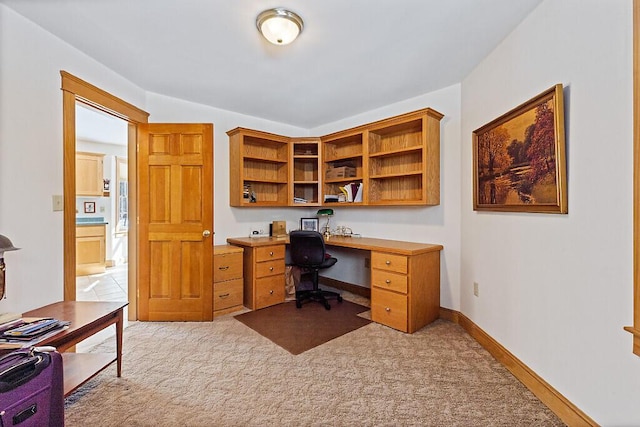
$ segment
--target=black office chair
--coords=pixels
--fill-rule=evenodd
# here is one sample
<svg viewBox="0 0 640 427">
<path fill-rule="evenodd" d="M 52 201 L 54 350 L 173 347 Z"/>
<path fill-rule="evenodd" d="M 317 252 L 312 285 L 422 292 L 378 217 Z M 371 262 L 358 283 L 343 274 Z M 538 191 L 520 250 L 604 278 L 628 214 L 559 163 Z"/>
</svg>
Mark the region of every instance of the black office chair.
<svg viewBox="0 0 640 427">
<path fill-rule="evenodd" d="M 319 270 L 333 266 L 337 262 L 336 258 L 326 256 L 325 244 L 322 235 L 315 231 L 299 230 L 297 231 L 291 231 L 289 236 L 290 242 L 290 255 L 292 264 L 308 271 L 307 276 L 310 276 L 313 286 L 311 290 L 296 290 L 296 307 L 301 308 L 303 302 L 309 300 L 323 303 L 325 309 L 330 310 L 331 307 L 326 297 L 335 297 L 340 303 L 343 299 L 339 293 L 318 289 Z"/>
</svg>

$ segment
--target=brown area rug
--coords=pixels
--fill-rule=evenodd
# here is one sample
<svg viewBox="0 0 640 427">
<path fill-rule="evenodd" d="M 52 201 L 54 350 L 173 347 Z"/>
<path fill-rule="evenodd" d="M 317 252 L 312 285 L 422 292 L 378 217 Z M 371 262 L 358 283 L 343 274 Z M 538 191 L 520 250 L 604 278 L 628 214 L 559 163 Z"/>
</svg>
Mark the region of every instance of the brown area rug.
<svg viewBox="0 0 640 427">
<path fill-rule="evenodd" d="M 357 316 L 370 308 L 346 301 L 346 300 L 340 303 L 332 301 L 330 310 L 326 310 L 322 304 L 316 303 L 304 304 L 299 310 L 293 301 L 237 315 L 235 318 L 281 347 L 293 354 L 297 355 L 370 323 L 370 320 Z"/>
</svg>

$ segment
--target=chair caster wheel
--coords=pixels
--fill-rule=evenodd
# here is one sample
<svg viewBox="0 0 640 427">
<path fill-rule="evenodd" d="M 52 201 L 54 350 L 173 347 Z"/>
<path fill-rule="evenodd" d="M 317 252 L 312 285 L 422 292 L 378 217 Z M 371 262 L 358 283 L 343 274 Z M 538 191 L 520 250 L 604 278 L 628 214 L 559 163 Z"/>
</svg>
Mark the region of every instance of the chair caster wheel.
<svg viewBox="0 0 640 427">
<path fill-rule="evenodd" d="M 325 303 L 324 306 L 326 310 L 330 310 L 331 308 L 330 304 L 329 303 Z"/>
<path fill-rule="evenodd" d="M 301 302 L 296 300 L 296 302 L 295 303 L 297 308 L 300 309 L 302 306 Z"/>
<path fill-rule="evenodd" d="M 338 295 L 337 300 L 339 303 L 343 301 L 343 299 L 341 295 Z"/>
</svg>

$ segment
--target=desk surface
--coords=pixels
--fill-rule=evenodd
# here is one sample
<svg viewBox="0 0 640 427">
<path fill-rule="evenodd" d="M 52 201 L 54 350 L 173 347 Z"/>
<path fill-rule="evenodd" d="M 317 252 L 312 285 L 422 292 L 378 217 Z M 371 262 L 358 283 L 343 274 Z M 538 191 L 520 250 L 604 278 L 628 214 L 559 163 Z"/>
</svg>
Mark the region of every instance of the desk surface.
<svg viewBox="0 0 640 427">
<path fill-rule="evenodd" d="M 442 250 L 444 246 L 437 244 L 430 244 L 374 238 L 358 237 L 332 236 L 324 241 L 326 246 L 342 247 L 373 251 L 378 251 L 406 255 L 413 255 Z M 228 238 L 227 242 L 234 245 L 249 247 L 256 247 L 283 244 L 288 244 L 288 238 L 262 237 L 254 238 L 244 237 L 238 238 Z"/>
</svg>

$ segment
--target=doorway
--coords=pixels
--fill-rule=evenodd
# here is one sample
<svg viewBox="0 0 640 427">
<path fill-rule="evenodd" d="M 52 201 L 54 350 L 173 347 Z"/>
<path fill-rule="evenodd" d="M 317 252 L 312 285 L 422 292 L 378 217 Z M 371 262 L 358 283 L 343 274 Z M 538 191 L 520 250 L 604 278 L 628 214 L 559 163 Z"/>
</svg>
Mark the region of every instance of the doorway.
<svg viewBox="0 0 640 427">
<path fill-rule="evenodd" d="M 76 301 L 105 301 L 128 302 L 128 159 L 128 125 L 126 121 L 80 102 L 76 102 L 76 249 Z"/>
<path fill-rule="evenodd" d="M 148 113 L 112 95 L 65 71 L 61 71 L 61 87 L 63 95 L 63 142 L 64 222 L 63 226 L 64 232 L 64 301 L 72 301 L 76 299 L 76 164 L 76 103 L 80 102 L 127 122 L 127 134 L 128 204 L 128 218 L 136 218 L 137 214 L 137 163 L 136 141 L 139 125 L 148 123 Z M 127 237 L 128 260 L 127 279 L 129 304 L 128 309 L 128 320 L 137 320 L 137 226 L 135 221 L 129 221 Z"/>
</svg>

